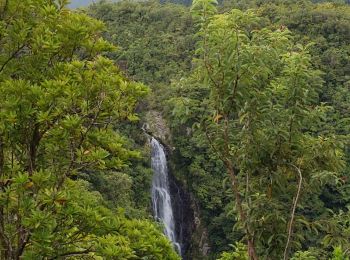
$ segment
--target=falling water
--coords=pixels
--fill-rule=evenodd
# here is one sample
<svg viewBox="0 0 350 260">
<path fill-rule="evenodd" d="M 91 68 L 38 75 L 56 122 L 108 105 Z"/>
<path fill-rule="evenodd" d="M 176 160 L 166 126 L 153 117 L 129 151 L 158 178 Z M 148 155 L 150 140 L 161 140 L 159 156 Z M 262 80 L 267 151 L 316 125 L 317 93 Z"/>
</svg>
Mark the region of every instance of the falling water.
<svg viewBox="0 0 350 260">
<path fill-rule="evenodd" d="M 154 172 L 152 183 L 152 203 L 154 214 L 156 219 L 162 222 L 164 226 L 164 233 L 173 244 L 175 248 L 181 256 L 181 247 L 179 242 L 177 242 L 175 231 L 175 224 L 171 202 L 170 189 L 169 190 L 168 174 L 167 163 L 165 154 L 163 146 L 154 138 L 152 136 L 151 142 L 152 152 L 152 156 L 151 165 Z"/>
</svg>

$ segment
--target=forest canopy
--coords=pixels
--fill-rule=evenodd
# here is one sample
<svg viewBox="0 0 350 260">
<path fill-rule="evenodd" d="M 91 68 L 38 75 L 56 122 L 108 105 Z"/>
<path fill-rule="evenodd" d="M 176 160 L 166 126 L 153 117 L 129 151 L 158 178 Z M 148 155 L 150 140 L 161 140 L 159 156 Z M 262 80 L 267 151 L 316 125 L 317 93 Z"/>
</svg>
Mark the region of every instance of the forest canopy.
<svg viewBox="0 0 350 260">
<path fill-rule="evenodd" d="M 349 259 L 350 255 L 350 138 L 350 6 L 348 1 L 241 0 L 153 1 L 99 1 L 86 8 L 71 10 L 67 0 L 0 0 L 0 259 L 268 259 Z M 152 174 L 148 134 L 157 137 L 166 150 L 171 181 L 177 190 L 172 192 L 172 206 L 182 204 L 173 200 L 186 201 L 189 212 L 179 212 L 190 224 L 175 223 L 177 235 L 186 235 L 181 257 L 163 233 L 163 224 L 152 217 L 151 196 Z"/>
<path fill-rule="evenodd" d="M 116 201 L 117 207 L 109 207 L 100 194 L 92 189 L 89 183 L 80 178 L 78 174 L 96 175 L 100 172 L 112 174 L 127 185 L 129 177 L 124 177 L 133 160 L 140 158 L 140 154 L 116 126 L 120 124 L 137 120 L 135 108 L 139 100 L 148 93 L 148 88 L 124 77 L 112 61 L 103 55 L 108 51 L 112 51 L 116 48 L 101 37 L 104 27 L 103 23 L 84 14 L 70 11 L 65 7 L 66 1 L 29 1 L 5 1 L 5 5 L 1 5 L 0 42 L 0 93 L 2 101 L 0 106 L 0 254 L 2 259 L 44 259 L 81 257 L 120 259 L 131 259 L 149 257 L 156 259 L 178 259 L 170 244 L 158 228 L 149 221 L 126 217 Z"/>
</svg>

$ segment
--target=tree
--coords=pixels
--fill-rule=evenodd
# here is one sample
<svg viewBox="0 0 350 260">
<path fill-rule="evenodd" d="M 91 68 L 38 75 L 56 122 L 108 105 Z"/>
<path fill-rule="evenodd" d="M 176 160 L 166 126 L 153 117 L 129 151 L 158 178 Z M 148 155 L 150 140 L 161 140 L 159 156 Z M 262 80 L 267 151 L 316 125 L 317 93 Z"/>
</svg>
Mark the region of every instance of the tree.
<svg viewBox="0 0 350 260">
<path fill-rule="evenodd" d="M 196 62 L 196 67 L 191 77 L 183 83 L 189 87 L 203 89 L 204 100 L 181 97 L 172 98 L 171 102 L 175 105 L 174 114 L 178 117 L 194 116 L 194 134 L 207 141 L 210 153 L 223 162 L 227 172 L 238 218 L 237 227 L 243 230 L 249 256 L 252 260 L 262 256 L 287 259 L 290 254 L 290 247 L 294 250 L 300 248 L 310 234 L 320 229 L 319 222 L 324 216 L 319 216 L 315 204 L 321 203 L 318 196 L 325 184 L 339 181 L 337 174 L 341 172 L 344 166 L 341 144 L 333 136 L 320 133 L 317 127 L 328 107 L 318 104 L 318 90 L 322 84 L 319 71 L 313 69 L 307 47 L 293 44 L 290 32 L 283 27 L 273 31 L 261 27 L 261 20 L 251 11 L 243 12 L 236 10 L 216 16 L 212 1 L 194 1 L 192 9 L 200 25 L 199 36 L 201 40 L 197 52 L 199 56 Z M 303 214 L 302 208 L 310 210 L 311 214 Z"/>
<path fill-rule="evenodd" d="M 101 37 L 104 28 L 104 24 L 84 14 L 69 11 L 65 6 L 68 1 L 38 0 L 10 1 L 4 0 L 0 6 L 0 96 L 2 101 L 0 105 L 0 258 L 5 259 L 48 259 L 78 256 L 132 259 L 146 257 L 150 259 L 178 259 L 169 243 L 159 230 L 147 221 L 129 220 L 120 212 L 115 212 L 103 206 L 104 202 L 98 193 L 90 191 L 86 183 L 81 181 L 75 181 L 77 174 L 82 172 L 92 174 L 96 171 L 102 171 L 109 174 L 125 170 L 131 159 L 139 157 L 139 153 L 130 149 L 125 138 L 113 129 L 116 123 L 137 121 L 137 116 L 134 111 L 139 99 L 145 96 L 149 90 L 143 85 L 126 79 L 112 61 L 103 56 L 104 52 L 111 51 L 115 48 Z"/>
</svg>

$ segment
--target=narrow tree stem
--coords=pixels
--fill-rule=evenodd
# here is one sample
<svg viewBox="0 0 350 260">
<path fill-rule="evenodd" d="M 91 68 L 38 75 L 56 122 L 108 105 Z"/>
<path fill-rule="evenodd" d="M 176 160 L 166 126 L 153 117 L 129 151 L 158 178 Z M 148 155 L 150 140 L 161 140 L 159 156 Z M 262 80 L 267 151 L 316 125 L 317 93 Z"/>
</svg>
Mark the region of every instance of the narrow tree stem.
<svg viewBox="0 0 350 260">
<path fill-rule="evenodd" d="M 283 259 L 286 260 L 287 260 L 288 256 L 289 246 L 290 243 L 293 230 L 293 225 L 295 214 L 296 209 L 297 205 L 300 195 L 301 188 L 302 182 L 302 175 L 300 170 L 301 169 L 296 166 L 292 164 L 291 164 L 297 171 L 299 175 L 299 179 L 297 191 L 296 196 L 294 200 L 293 206 L 291 214 L 291 218 L 288 227 L 288 233 L 287 240 L 284 252 L 284 256 Z"/>
</svg>

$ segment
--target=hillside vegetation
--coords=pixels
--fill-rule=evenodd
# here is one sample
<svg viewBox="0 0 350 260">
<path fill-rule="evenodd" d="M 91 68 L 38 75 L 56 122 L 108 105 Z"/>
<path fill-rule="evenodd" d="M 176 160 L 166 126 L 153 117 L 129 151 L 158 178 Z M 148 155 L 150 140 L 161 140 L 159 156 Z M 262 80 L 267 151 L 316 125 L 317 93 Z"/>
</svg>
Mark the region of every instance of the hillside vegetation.
<svg viewBox="0 0 350 260">
<path fill-rule="evenodd" d="M 168 150 L 169 168 L 183 189 L 188 192 L 194 217 L 191 237 L 186 238 L 190 246 L 182 257 L 186 259 L 272 259 L 314 260 L 350 258 L 350 5 L 345 1 L 244 0 L 234 1 L 196 0 L 191 3 L 187 1 L 123 1 L 119 2 L 101 1 L 81 10 L 69 10 L 67 0 L 2 0 L 0 7 L 0 259 L 181 259 L 162 232 L 162 227 L 152 216 L 150 193 L 152 176 L 150 164 L 150 150 L 142 125 L 158 119 L 167 122 L 171 137 L 162 141 Z M 146 118 L 156 114 L 158 118 Z"/>
</svg>

